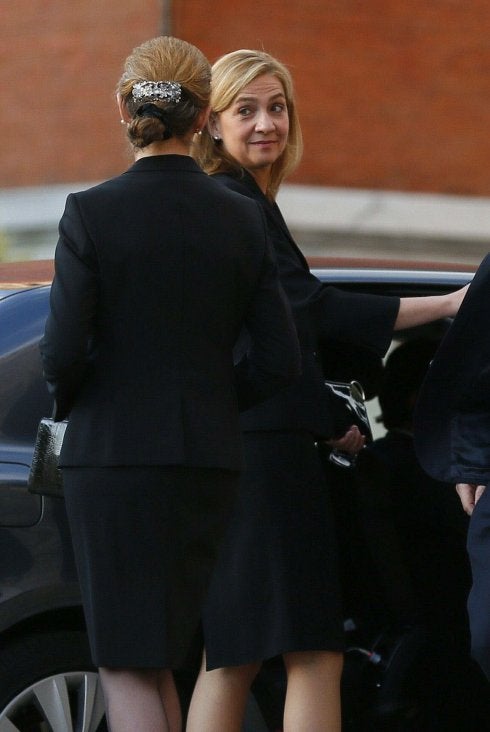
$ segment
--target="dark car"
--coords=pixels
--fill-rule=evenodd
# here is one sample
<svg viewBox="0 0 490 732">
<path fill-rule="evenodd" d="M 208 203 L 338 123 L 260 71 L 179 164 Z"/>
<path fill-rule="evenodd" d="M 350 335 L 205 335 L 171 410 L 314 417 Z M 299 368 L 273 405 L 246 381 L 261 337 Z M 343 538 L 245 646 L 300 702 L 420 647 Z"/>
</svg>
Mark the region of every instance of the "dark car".
<svg viewBox="0 0 490 732">
<path fill-rule="evenodd" d="M 38 346 L 48 309 L 52 262 L 32 262 L 21 265 L 0 265 L 0 732 L 99 731 L 105 729 L 103 701 L 96 671 L 91 665 L 75 568 L 62 499 L 30 494 L 27 483 L 38 421 L 51 413 L 52 404 L 43 381 Z M 327 470 L 337 470 L 333 478 L 346 606 L 346 630 L 348 639 L 343 694 L 345 730 L 411 730 L 417 732 L 453 729 L 448 720 L 441 726 L 441 695 L 458 732 L 488 729 L 489 709 L 478 702 L 488 692 L 488 686 L 468 657 L 466 619 L 464 614 L 451 624 L 447 637 L 416 614 L 394 622 L 386 613 L 383 583 L 379 581 L 376 551 L 386 551 L 388 534 L 398 531 L 396 522 L 381 520 L 371 505 L 366 516 L 358 493 L 351 495 L 352 475 L 330 466 L 325 454 Z M 320 279 L 351 290 L 398 295 L 438 294 L 455 289 L 470 280 L 473 268 L 465 266 L 423 265 L 356 260 L 314 259 L 309 263 Z M 279 661 L 266 663 L 254 686 L 244 730 L 255 732 L 280 729 L 284 691 L 284 673 Z M 376 395 L 381 364 L 373 362 L 368 354 L 347 352 L 336 343 L 324 354 L 329 378 L 356 378 L 362 380 L 370 398 Z M 462 531 L 454 542 L 463 567 L 451 580 L 454 592 L 446 613 L 454 613 L 450 603 L 464 604 L 469 582 Z M 178 676 L 184 706 L 192 687 L 194 668 Z M 458 717 L 456 694 L 461 694 L 463 704 L 477 710 Z M 416 331 L 434 336 L 446 325 L 440 323 Z M 414 548 L 419 540 L 417 527 L 410 527 Z M 368 522 L 375 535 L 374 545 L 366 530 Z M 454 689 L 454 700 L 443 696 Z M 376 418 L 376 406 L 371 406 L 372 416 Z M 438 600 L 428 596 L 428 605 Z"/>
</svg>

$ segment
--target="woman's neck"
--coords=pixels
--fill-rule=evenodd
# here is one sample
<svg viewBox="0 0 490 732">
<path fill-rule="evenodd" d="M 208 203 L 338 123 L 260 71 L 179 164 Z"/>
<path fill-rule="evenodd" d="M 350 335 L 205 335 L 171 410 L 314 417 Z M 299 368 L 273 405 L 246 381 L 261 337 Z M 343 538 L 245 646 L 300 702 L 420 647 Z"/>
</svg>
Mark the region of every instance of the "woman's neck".
<svg viewBox="0 0 490 732">
<path fill-rule="evenodd" d="M 252 170 L 246 169 L 248 173 L 252 176 L 260 189 L 266 196 L 270 180 L 270 168 L 257 168 Z"/>
<path fill-rule="evenodd" d="M 135 160 L 146 157 L 161 155 L 190 155 L 190 145 L 186 142 L 177 138 L 172 138 L 167 141 L 157 142 L 152 143 L 143 148 L 136 149 L 134 153 Z"/>
</svg>

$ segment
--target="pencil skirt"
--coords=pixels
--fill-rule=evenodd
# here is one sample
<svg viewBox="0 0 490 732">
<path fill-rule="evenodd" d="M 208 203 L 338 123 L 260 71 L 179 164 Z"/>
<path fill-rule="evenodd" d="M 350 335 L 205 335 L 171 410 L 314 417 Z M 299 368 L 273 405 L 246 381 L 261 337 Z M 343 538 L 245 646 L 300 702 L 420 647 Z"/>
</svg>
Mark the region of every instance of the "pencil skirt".
<svg viewBox="0 0 490 732">
<path fill-rule="evenodd" d="M 176 466 L 131 467 L 81 467 L 63 468 L 65 500 L 80 584 L 84 611 L 93 661 L 96 666 L 119 668 L 179 668 L 184 662 L 198 628 L 203 602 L 220 543 L 224 533 L 238 486 L 239 473 L 227 470 Z"/>
<path fill-rule="evenodd" d="M 258 662 L 289 652 L 318 650 L 339 652 L 344 649 L 343 618 L 334 519 L 329 493 L 314 437 L 307 432 L 245 432 L 244 438 L 247 467 L 243 474 L 239 492 L 213 574 L 203 613 L 203 627 L 208 669 Z"/>
</svg>

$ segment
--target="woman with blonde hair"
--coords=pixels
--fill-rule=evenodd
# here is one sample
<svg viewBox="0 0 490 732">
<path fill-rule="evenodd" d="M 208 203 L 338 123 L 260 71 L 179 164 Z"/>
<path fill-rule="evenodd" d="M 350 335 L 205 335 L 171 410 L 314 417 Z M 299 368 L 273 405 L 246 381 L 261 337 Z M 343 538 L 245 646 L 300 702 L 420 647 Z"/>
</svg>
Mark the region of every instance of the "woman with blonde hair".
<svg viewBox="0 0 490 732">
<path fill-rule="evenodd" d="M 278 282 L 260 206 L 212 182 L 189 155 L 192 138 L 207 122 L 211 67 L 199 49 L 175 37 L 157 37 L 132 50 L 117 88 L 118 109 L 136 160 L 125 173 L 90 189 L 69 195 L 60 225 L 50 310 L 41 347 L 46 380 L 55 400 L 55 419 L 69 418 L 61 455 L 65 497 L 93 662 L 99 669 L 110 732 L 180 732 L 182 713 L 171 670 L 183 665 L 199 625 L 202 605 L 217 550 L 229 516 L 243 460 L 238 410 L 261 400 L 291 381 L 299 371 L 298 344 L 291 316 Z M 234 367 L 233 347 L 243 327 L 251 337 L 240 361 Z"/>
<path fill-rule="evenodd" d="M 264 660 L 282 655 L 287 673 L 287 689 L 284 716 L 284 732 L 341 732 L 340 685 L 344 645 L 341 595 L 338 578 L 335 532 L 328 492 L 317 449 L 318 440 L 328 440 L 332 446 L 355 455 L 365 442 L 356 426 L 336 437 L 318 353 L 333 340 L 354 343 L 383 355 L 389 346 L 393 331 L 456 313 L 465 290 L 442 297 L 399 298 L 347 293 L 323 284 L 310 273 L 306 260 L 295 243 L 274 199 L 282 181 L 295 167 L 301 158 L 302 144 L 291 75 L 285 65 L 264 51 L 242 49 L 222 56 L 212 68 L 211 114 L 207 128 L 195 143 L 194 156 L 201 166 L 224 186 L 258 202 L 264 211 L 279 270 L 281 282 L 292 307 L 301 347 L 302 376 L 281 393 L 242 414 L 247 468 L 242 478 L 240 492 L 213 577 L 203 613 L 205 653 L 189 711 L 188 732 L 239 732 L 249 689 Z"/>
</svg>

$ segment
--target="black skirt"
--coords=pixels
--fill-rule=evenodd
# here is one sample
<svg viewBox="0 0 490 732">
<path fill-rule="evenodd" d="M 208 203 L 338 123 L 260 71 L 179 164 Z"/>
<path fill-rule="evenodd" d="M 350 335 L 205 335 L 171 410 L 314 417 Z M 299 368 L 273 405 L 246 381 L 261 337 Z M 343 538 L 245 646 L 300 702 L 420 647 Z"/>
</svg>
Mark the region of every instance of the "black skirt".
<svg viewBox="0 0 490 732">
<path fill-rule="evenodd" d="M 239 494 L 212 579 L 203 614 L 203 625 L 208 669 L 257 662 L 288 652 L 315 650 L 341 651 L 345 646 L 333 516 L 324 475 L 313 436 L 306 433 L 284 432 L 245 433 L 247 469 L 242 478 Z"/>
<path fill-rule="evenodd" d="M 183 664 L 198 627 L 204 597 L 236 492 L 239 474 L 231 471 L 205 468 L 155 467 L 78 468 L 63 468 L 65 499 L 82 593 L 82 598 L 93 660 L 96 666 L 127 668 L 177 668 Z"/>
</svg>

